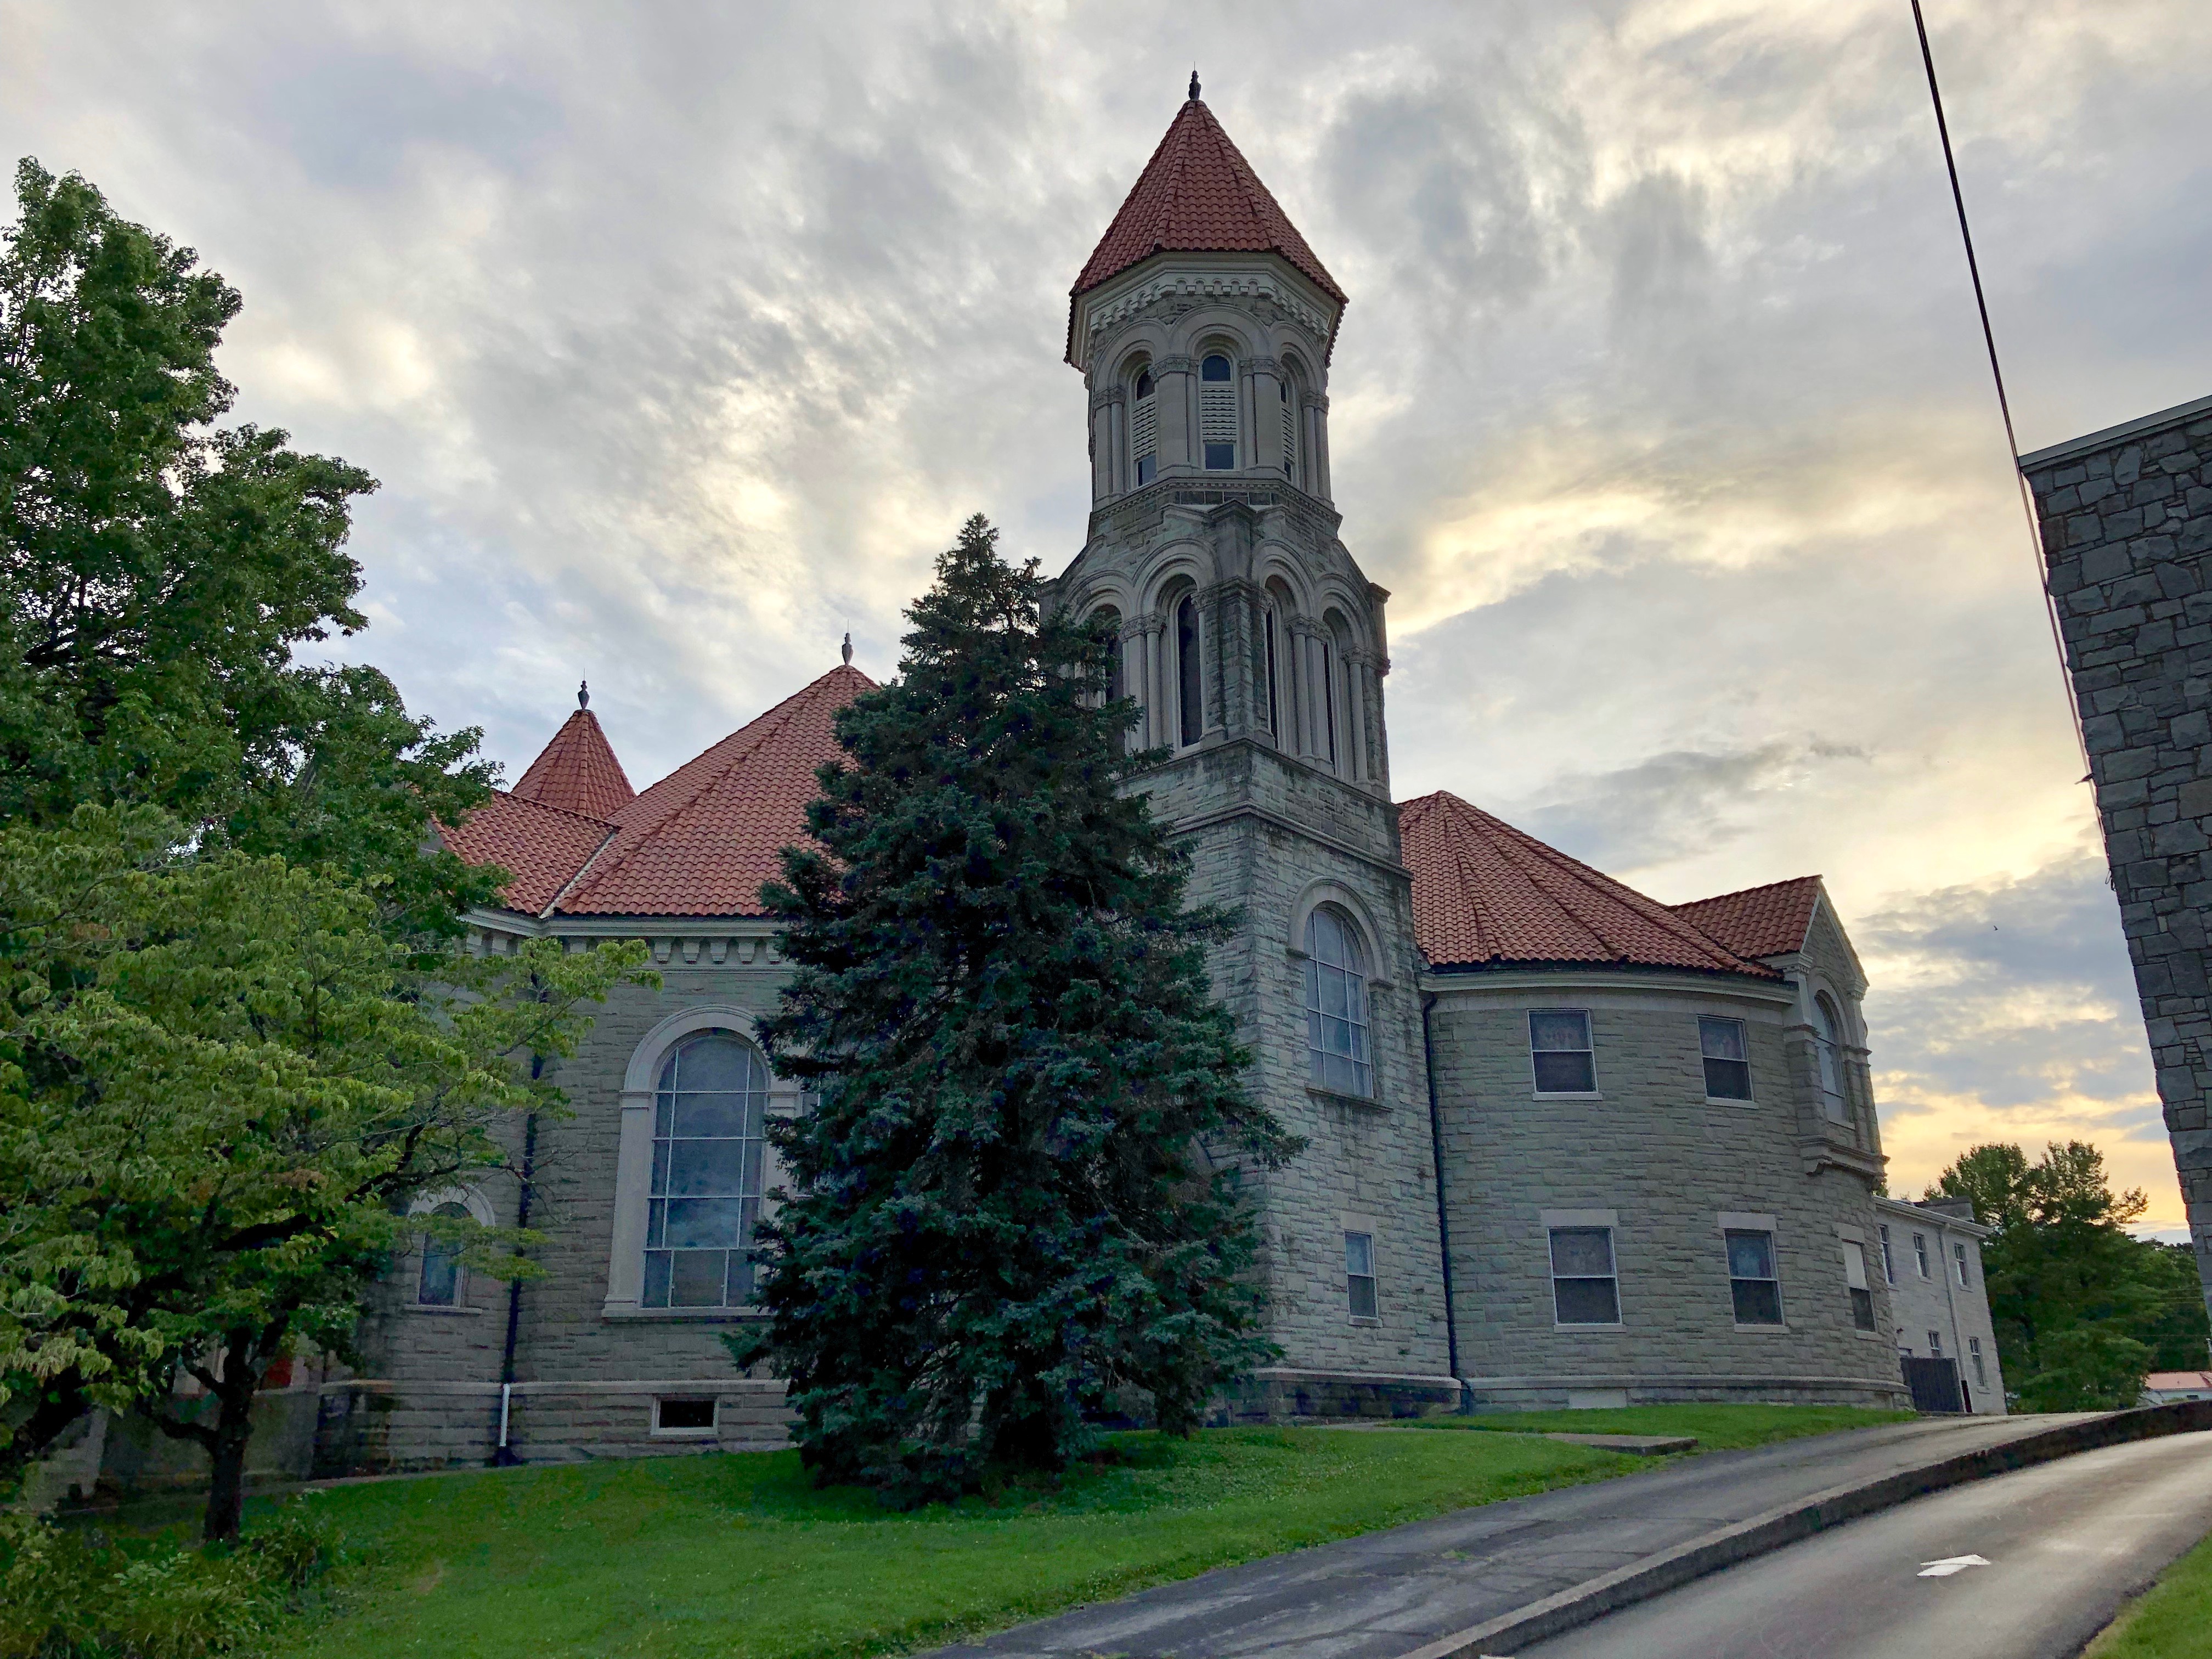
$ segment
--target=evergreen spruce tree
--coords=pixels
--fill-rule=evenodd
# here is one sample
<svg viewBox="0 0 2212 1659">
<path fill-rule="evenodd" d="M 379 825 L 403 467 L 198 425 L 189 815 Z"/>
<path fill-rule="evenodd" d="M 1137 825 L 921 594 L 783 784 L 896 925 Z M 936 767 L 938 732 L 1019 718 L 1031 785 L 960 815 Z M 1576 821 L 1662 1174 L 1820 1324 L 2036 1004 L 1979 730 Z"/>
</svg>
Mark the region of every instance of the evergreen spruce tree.
<svg viewBox="0 0 2212 1659">
<path fill-rule="evenodd" d="M 1249 1055 L 1209 989 L 1204 956 L 1230 919 L 1218 908 L 1184 908 L 1185 866 L 1127 781 L 1158 756 L 1124 751 L 1134 705 L 1110 700 L 1111 635 L 1061 617 L 1042 621 L 1036 563 L 1013 568 L 996 554 L 997 532 L 978 515 L 938 562 L 936 586 L 912 608 L 900 678 L 843 710 L 836 731 L 849 762 L 824 766 L 808 823 L 819 848 L 789 849 L 763 900 L 789 921 L 783 950 L 796 970 L 761 1036 L 779 1072 L 808 1080 L 811 1109 L 770 1128 L 793 1187 L 759 1236 L 769 1324 L 727 1343 L 741 1364 L 767 1358 L 789 1380 L 804 1459 L 822 1482 L 873 1484 L 893 1504 L 919 1503 L 973 1488 L 988 1469 L 1058 1470 L 1085 1449 L 1086 1417 L 1140 1393 L 1163 1429 L 1188 1434 L 1215 1388 L 1273 1351 L 1260 1334 L 1256 1218 L 1239 1184 L 1245 1169 L 1277 1166 L 1299 1147 L 1244 1089 Z"/>
</svg>

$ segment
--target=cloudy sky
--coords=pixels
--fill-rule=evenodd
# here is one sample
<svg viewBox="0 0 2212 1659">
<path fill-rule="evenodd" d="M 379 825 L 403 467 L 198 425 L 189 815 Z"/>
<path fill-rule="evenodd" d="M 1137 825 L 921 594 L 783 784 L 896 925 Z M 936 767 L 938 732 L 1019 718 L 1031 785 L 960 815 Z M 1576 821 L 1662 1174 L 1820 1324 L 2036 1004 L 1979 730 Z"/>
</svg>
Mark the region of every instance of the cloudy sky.
<svg viewBox="0 0 2212 1659">
<path fill-rule="evenodd" d="M 1079 545 L 1088 501 L 1081 382 L 1060 361 L 1067 285 L 1175 111 L 1194 61 L 1213 109 L 1352 298 L 1334 366 L 1333 456 L 1346 541 L 1392 600 L 1394 781 L 1401 797 L 1449 787 L 1669 901 L 1820 871 L 1865 957 L 1894 1189 L 1910 1194 L 1979 1139 L 2090 1137 L 2170 1230 L 2181 1210 L 1975 321 L 1905 0 L 1548 0 L 1540 4 L 883 3 L 0 4 L 0 149 L 91 177 L 125 213 L 197 247 L 247 299 L 223 353 L 240 410 L 378 476 L 355 532 L 374 627 L 350 643 L 444 726 L 477 725 L 514 775 L 566 714 L 578 678 L 641 784 L 830 665 L 848 625 L 864 669 L 891 670 L 902 606 L 970 510 L 1055 570 Z M 2197 0 L 1927 0 L 2024 447 L 2033 448 L 2212 392 L 2212 9 Z"/>
</svg>

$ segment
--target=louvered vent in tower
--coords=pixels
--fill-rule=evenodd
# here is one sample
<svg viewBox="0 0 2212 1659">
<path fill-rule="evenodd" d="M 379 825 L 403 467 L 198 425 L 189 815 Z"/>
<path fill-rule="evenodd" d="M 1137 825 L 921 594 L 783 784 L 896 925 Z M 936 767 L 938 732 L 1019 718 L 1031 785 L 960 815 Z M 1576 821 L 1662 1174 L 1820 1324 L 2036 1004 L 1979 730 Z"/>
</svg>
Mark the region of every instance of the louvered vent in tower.
<svg viewBox="0 0 2212 1659">
<path fill-rule="evenodd" d="M 1131 423 L 1131 454 L 1137 487 L 1150 484 L 1157 472 L 1158 404 L 1153 374 L 1147 369 L 1139 373 L 1134 385 L 1135 398 Z"/>
<path fill-rule="evenodd" d="M 1232 470 L 1237 466 L 1237 413 L 1236 391 L 1230 359 L 1217 353 L 1206 357 L 1200 365 L 1200 434 L 1206 470 Z"/>
<path fill-rule="evenodd" d="M 1297 413 L 1287 383 L 1281 386 L 1281 440 L 1284 471 L 1288 477 L 1296 479 L 1297 441 Z"/>
</svg>

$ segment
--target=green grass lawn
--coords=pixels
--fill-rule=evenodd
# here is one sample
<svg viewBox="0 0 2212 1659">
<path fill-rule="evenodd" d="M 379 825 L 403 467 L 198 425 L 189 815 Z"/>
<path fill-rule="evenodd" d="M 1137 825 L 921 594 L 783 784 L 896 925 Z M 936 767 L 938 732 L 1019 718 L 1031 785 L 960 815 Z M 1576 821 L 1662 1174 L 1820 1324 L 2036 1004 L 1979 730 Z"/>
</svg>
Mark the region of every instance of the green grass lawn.
<svg viewBox="0 0 2212 1659">
<path fill-rule="evenodd" d="M 1915 1419 L 1917 1413 L 1855 1407 L 1711 1404 L 1686 1404 L 1591 1410 L 1486 1413 L 1424 1420 L 1423 1425 L 1458 1429 L 1694 1436 L 1702 1449 L 1741 1449 L 1794 1437 Z"/>
<path fill-rule="evenodd" d="M 865 1492 L 814 1491 L 792 1453 L 719 1455 L 461 1474 L 340 1486 L 285 1502 L 328 1518 L 353 1558 L 315 1611 L 292 1625 L 279 1651 L 295 1659 L 416 1655 L 459 1659 L 618 1655 L 663 1659 L 848 1659 L 953 1639 L 1230 1565 L 1473 1505 L 1645 1468 L 1655 1462 L 1504 1432 L 1358 1432 L 1318 1429 L 1209 1431 L 1184 1443 L 1144 1433 L 1110 1437 L 1118 1462 L 1079 1467 L 1056 1489 L 1018 1490 L 906 1516 L 884 1511 Z M 1420 1427 L 1686 1433 L 1718 1449 L 1895 1420 L 1905 1413 L 1814 1407 L 1683 1406 L 1427 1419 Z M 144 1502 L 101 1525 L 184 1542 L 197 1499 Z M 248 1529 L 279 1500 L 259 1498 L 249 1508 Z"/>
<path fill-rule="evenodd" d="M 2087 1659 L 2212 1659 L 2212 1538 L 2209 1538 L 2170 1568 L 2155 1586 L 2089 1647 Z"/>
<path fill-rule="evenodd" d="M 320 1656 L 424 1655 L 483 1659 L 608 1655 L 767 1659 L 860 1655 L 946 1640 L 1204 1571 L 1460 1508 L 1627 1472 L 1645 1461 L 1534 1438 L 1256 1429 L 1207 1431 L 1184 1443 L 1143 1434 L 1115 1437 L 1123 1463 L 1081 1468 L 1057 1492 L 1018 1492 L 904 1516 L 882 1510 L 864 1493 L 812 1490 L 793 1453 L 722 1455 L 464 1474 L 334 1488 L 304 1501 L 335 1523 L 369 1562 L 339 1589 L 339 1609 L 300 1626 L 283 1652 Z"/>
</svg>

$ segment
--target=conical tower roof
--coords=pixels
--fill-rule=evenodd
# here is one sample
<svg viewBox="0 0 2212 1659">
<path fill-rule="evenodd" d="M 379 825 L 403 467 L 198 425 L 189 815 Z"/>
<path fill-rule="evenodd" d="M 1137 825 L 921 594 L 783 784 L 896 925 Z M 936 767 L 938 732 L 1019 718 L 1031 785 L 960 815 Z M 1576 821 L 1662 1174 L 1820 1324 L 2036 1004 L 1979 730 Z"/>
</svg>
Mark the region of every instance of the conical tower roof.
<svg viewBox="0 0 2212 1659">
<path fill-rule="evenodd" d="M 1077 297 L 1152 256 L 1163 252 L 1271 252 L 1281 256 L 1342 307 L 1347 298 L 1194 90 L 1176 116 L 1070 291 Z"/>
<path fill-rule="evenodd" d="M 596 717 L 586 708 L 576 709 L 509 792 L 514 797 L 607 822 L 636 795 Z"/>
</svg>

